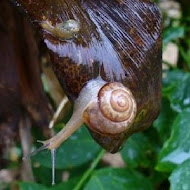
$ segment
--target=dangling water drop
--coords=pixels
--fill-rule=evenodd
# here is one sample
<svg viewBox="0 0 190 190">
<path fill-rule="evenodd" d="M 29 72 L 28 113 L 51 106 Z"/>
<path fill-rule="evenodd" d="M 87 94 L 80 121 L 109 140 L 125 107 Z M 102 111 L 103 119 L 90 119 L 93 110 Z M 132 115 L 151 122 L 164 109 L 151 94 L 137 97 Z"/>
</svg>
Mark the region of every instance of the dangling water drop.
<svg viewBox="0 0 190 190">
<path fill-rule="evenodd" d="M 56 155 L 56 149 L 52 149 L 51 151 L 51 155 L 52 167 L 52 186 L 56 185 L 55 184 L 55 169 Z"/>
</svg>

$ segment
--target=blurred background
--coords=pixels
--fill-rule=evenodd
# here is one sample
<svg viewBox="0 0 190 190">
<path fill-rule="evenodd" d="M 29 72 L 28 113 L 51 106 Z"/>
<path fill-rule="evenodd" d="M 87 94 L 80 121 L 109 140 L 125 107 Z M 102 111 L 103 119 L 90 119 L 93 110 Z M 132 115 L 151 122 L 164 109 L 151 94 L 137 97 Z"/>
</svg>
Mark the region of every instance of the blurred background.
<svg viewBox="0 0 190 190">
<path fill-rule="evenodd" d="M 148 130 L 134 135 L 129 138 L 122 150 L 118 153 L 113 155 L 105 152 L 94 142 L 85 127 L 81 128 L 73 135 L 57 150 L 56 163 L 56 186 L 51 187 L 51 157 L 49 151 L 44 151 L 34 156 L 29 160 L 23 161 L 22 157 L 41 145 L 35 141 L 46 139 L 61 129 L 71 116 L 72 112 L 72 107 L 65 96 L 63 91 L 59 84 L 51 67 L 51 62 L 41 40 L 32 28 L 28 21 L 15 11 L 14 7 L 10 6 L 7 0 L 1 0 L 0 6 L 0 100 L 0 190 L 50 190 L 70 190 L 72 189 L 77 190 L 81 189 L 90 190 L 159 190 L 190 190 L 190 68 L 190 0 L 159 0 L 155 1 L 161 9 L 163 20 L 163 66 L 162 109 L 158 118 Z M 54 122 L 56 123 L 54 129 L 48 129 L 48 125 L 55 111 L 61 104 L 63 108 L 58 115 L 54 115 Z M 8 31 L 9 37 L 6 36 Z"/>
</svg>

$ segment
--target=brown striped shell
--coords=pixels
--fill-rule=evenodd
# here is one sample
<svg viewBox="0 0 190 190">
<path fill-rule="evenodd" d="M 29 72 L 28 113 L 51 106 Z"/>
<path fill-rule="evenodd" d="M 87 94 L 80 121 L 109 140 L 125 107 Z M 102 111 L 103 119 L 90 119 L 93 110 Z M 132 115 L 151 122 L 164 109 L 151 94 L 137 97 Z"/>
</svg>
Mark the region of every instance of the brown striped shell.
<svg viewBox="0 0 190 190">
<path fill-rule="evenodd" d="M 84 110 L 83 118 L 84 120 L 92 131 L 102 134 L 116 134 L 121 133 L 128 130 L 133 122 L 136 115 L 137 108 L 136 106 L 136 102 L 133 95 L 132 94 L 128 88 L 127 88 L 122 84 L 118 82 L 113 82 L 115 83 L 108 83 L 103 86 L 99 91 L 97 99 L 89 103 L 85 111 Z"/>
</svg>

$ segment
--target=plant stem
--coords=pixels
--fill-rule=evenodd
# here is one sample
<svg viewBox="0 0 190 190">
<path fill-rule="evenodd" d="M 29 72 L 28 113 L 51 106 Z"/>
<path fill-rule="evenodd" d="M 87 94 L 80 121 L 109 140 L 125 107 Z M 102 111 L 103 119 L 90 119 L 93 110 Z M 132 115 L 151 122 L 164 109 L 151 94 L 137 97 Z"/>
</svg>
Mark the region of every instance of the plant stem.
<svg viewBox="0 0 190 190">
<path fill-rule="evenodd" d="M 105 150 L 101 150 L 99 154 L 98 154 L 96 158 L 92 163 L 89 169 L 85 172 L 80 180 L 75 187 L 74 190 L 80 190 L 83 184 L 86 180 L 91 174 L 98 164 L 101 159 L 105 153 Z"/>
</svg>

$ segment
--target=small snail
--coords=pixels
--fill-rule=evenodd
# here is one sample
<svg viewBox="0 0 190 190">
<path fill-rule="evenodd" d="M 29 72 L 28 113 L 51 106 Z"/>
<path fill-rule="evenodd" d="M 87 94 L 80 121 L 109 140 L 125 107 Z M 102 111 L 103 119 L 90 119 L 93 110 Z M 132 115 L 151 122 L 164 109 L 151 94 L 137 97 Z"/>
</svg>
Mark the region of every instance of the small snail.
<svg viewBox="0 0 190 190">
<path fill-rule="evenodd" d="M 49 21 L 44 21 L 41 23 L 41 27 L 45 30 L 50 33 L 54 36 L 62 40 L 65 40 L 73 38 L 79 31 L 80 29 L 80 25 L 77 21 L 70 19 L 64 22 L 62 22 L 58 24 L 57 23 L 55 27 L 53 26 L 52 25 Z"/>
<path fill-rule="evenodd" d="M 74 112 L 72 117 L 65 127 L 55 136 L 47 141 L 41 142 L 45 145 L 41 148 L 47 148 L 51 150 L 58 148 L 61 143 L 65 140 L 82 125 L 83 121 L 89 126 L 91 130 L 102 135 L 110 135 L 119 134 L 128 131 L 130 127 L 133 122 L 136 115 L 136 102 L 132 94 L 129 89 L 128 89 L 120 83 L 116 82 L 112 83 L 107 83 L 99 79 L 89 81 L 87 85 L 83 88 L 78 98 L 75 102 L 74 108 Z"/>
<path fill-rule="evenodd" d="M 55 149 L 85 122 L 93 139 L 109 152 L 114 153 L 118 151 L 128 137 L 134 133 L 141 131 L 149 127 L 159 114 L 161 99 L 161 84 L 162 70 L 161 57 L 162 53 L 161 32 L 161 16 L 158 7 L 153 3 L 148 0 L 125 0 L 121 1 L 115 0 L 88 0 L 84 1 L 78 0 L 48 0 L 44 2 L 43 0 L 17 0 L 29 15 L 33 19 L 37 19 L 42 23 L 41 19 L 46 12 L 51 12 L 51 20 L 55 24 L 59 14 L 63 20 L 70 20 L 70 18 L 76 18 L 80 24 L 80 30 L 76 30 L 79 34 L 75 40 L 63 42 L 61 39 L 66 39 L 65 34 L 63 36 L 57 31 L 58 25 L 55 27 L 48 23 L 43 23 L 41 26 L 43 34 L 48 31 L 57 37 L 57 41 L 49 36 L 44 34 L 44 42 L 49 50 L 53 65 L 54 70 L 65 92 L 70 100 L 74 105 L 74 111 L 70 120 L 63 129 L 55 136 L 42 143 L 44 144 L 37 152 L 46 148 L 52 150 L 53 155 Z M 44 12 L 38 11 L 43 7 Z M 69 4 L 73 6 L 67 6 Z"/>
</svg>

